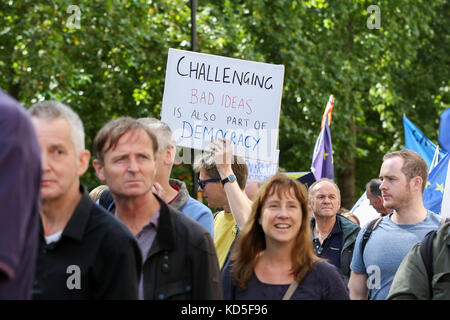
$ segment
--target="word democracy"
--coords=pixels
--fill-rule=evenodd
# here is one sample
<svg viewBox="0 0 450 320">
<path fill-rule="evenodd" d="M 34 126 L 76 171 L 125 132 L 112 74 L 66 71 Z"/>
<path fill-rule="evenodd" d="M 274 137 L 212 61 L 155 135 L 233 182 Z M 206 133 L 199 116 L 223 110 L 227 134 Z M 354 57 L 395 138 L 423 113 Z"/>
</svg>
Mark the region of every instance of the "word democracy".
<svg viewBox="0 0 450 320">
<path fill-rule="evenodd" d="M 210 82 L 217 82 L 244 85 L 257 86 L 263 89 L 269 90 L 273 89 L 272 77 L 263 75 L 259 75 L 254 72 L 233 70 L 229 67 L 218 68 L 220 66 L 212 66 L 209 64 L 189 61 L 189 67 L 187 61 L 181 61 L 187 57 L 183 56 L 177 61 L 177 72 L 180 76 L 187 77 Z"/>
<path fill-rule="evenodd" d="M 232 130 L 227 130 L 217 129 L 213 127 L 209 127 L 202 125 L 191 125 L 188 121 L 183 121 L 182 134 L 181 139 L 189 138 L 200 139 L 204 141 L 211 141 L 212 138 L 216 140 L 220 137 L 224 138 L 229 139 L 231 143 L 236 145 L 240 145 L 244 147 L 253 151 L 257 146 L 260 143 L 261 137 L 256 137 L 242 133 L 237 132 Z"/>
</svg>

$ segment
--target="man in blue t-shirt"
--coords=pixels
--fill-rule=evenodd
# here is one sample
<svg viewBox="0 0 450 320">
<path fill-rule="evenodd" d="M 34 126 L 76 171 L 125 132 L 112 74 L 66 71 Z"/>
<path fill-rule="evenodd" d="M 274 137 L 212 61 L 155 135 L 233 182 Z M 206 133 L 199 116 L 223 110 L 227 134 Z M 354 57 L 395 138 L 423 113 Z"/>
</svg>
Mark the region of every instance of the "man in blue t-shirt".
<svg viewBox="0 0 450 320">
<path fill-rule="evenodd" d="M 394 212 L 384 217 L 371 235 L 362 254 L 361 243 L 366 227 L 361 230 L 357 238 L 351 265 L 351 274 L 349 284 L 350 295 L 351 299 L 359 299 L 384 300 L 387 296 L 395 274 L 401 262 L 410 249 L 417 243 L 421 241 L 428 232 L 439 228 L 442 218 L 424 207 L 422 197 L 427 180 L 427 163 L 415 152 L 407 149 L 389 153 L 384 156 L 380 172 L 380 178 L 382 182 L 380 186 L 384 202 L 384 206 L 395 210 Z"/>
<path fill-rule="evenodd" d="M 39 220 L 39 200 L 41 177 L 41 157 L 39 144 L 30 118 L 25 109 L 15 100 L 0 90 L 0 202 L 2 206 L 0 210 L 0 300 L 7 299 L 30 299 L 38 247 L 37 246 Z"/>
</svg>

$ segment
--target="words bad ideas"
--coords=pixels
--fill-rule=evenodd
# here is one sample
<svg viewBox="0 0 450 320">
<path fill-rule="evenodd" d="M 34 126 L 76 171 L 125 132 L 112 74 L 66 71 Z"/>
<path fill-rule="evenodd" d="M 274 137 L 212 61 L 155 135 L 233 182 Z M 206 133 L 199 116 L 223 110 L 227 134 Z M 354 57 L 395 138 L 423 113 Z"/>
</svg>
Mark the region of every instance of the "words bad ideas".
<svg viewBox="0 0 450 320">
<path fill-rule="evenodd" d="M 242 97 L 235 96 L 231 96 L 228 94 L 222 94 L 220 100 L 220 106 L 228 109 L 235 109 L 235 111 L 244 111 L 247 115 L 251 115 L 253 111 L 251 104 L 252 99 L 246 99 Z M 215 105 L 217 99 L 216 98 L 214 93 L 210 92 L 200 91 L 194 88 L 191 91 L 189 103 L 193 105 L 205 105 L 210 106 Z"/>
</svg>

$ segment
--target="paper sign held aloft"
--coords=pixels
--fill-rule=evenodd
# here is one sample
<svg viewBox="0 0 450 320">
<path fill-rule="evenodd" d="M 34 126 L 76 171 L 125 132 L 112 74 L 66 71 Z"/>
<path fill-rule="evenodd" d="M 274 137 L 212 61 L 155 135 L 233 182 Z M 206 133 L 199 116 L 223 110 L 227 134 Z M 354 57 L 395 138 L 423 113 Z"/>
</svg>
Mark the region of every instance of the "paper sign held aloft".
<svg viewBox="0 0 450 320">
<path fill-rule="evenodd" d="M 176 144 L 179 146 L 203 150 L 209 150 L 210 139 L 226 138 L 230 141 L 233 148 L 233 154 L 248 158 L 268 161 L 272 160 L 276 152 L 278 139 L 278 131 L 283 84 L 284 66 L 243 60 L 174 49 L 169 49 L 161 116 L 161 120 L 165 122 L 171 127 Z"/>
</svg>

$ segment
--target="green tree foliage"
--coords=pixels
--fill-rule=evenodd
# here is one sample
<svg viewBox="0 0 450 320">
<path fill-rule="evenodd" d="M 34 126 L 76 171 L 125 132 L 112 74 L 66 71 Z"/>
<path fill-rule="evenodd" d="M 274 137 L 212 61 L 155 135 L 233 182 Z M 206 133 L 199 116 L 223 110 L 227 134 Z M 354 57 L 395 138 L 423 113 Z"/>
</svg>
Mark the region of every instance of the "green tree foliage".
<svg viewBox="0 0 450 320">
<path fill-rule="evenodd" d="M 199 52 L 285 65 L 285 75 L 280 124 L 280 166 L 289 171 L 309 170 L 314 143 L 319 133 L 321 117 L 330 94 L 334 95 L 336 100 L 331 128 L 337 181 L 342 190 L 344 206 L 350 207 L 370 178 L 377 176 L 383 154 L 403 145 L 402 113 L 406 114 L 427 136 L 436 141 L 440 113 L 449 106 L 449 6 L 447 0 L 388 1 L 342 0 L 338 1 L 322 0 L 204 0 L 198 1 L 197 22 Z M 97 130 L 109 119 L 124 115 L 136 117 L 151 116 L 159 117 L 161 107 L 168 47 L 190 50 L 190 1 L 186 0 L 61 0 L 57 1 L 5 0 L 0 5 L 0 86 L 27 106 L 44 99 L 57 99 L 67 103 L 81 115 L 86 128 L 88 147 Z M 366 8 L 376 4 L 380 10 L 380 29 L 369 29 L 367 23 L 373 18 Z M 74 13 L 66 11 L 72 3 L 81 10 L 79 29 L 69 27 Z M 191 183 L 190 166 L 179 166 L 174 171 L 174 176 L 182 176 Z M 91 170 L 83 179 L 90 189 L 98 183 Z"/>
</svg>

